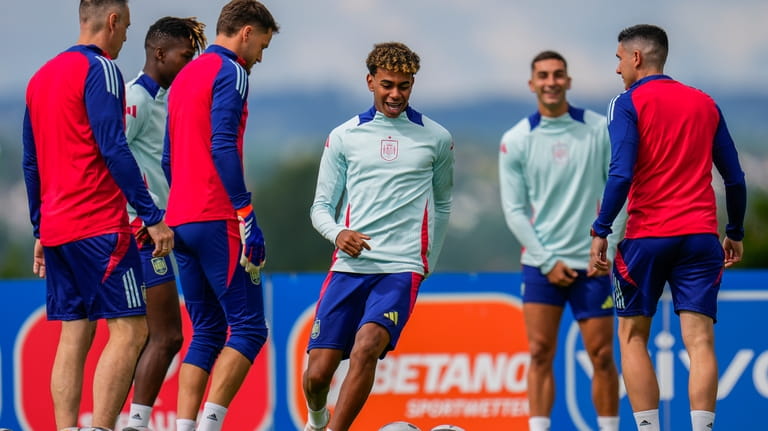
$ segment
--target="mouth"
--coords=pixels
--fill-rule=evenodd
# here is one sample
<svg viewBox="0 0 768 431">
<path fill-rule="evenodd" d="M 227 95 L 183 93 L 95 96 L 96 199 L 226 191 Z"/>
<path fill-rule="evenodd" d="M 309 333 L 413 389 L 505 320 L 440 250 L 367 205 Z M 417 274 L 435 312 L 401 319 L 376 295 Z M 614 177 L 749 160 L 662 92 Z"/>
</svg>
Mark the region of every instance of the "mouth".
<svg viewBox="0 0 768 431">
<path fill-rule="evenodd" d="M 403 108 L 403 103 L 401 102 L 385 102 L 384 106 L 387 111 L 394 114 L 401 112 Z"/>
</svg>

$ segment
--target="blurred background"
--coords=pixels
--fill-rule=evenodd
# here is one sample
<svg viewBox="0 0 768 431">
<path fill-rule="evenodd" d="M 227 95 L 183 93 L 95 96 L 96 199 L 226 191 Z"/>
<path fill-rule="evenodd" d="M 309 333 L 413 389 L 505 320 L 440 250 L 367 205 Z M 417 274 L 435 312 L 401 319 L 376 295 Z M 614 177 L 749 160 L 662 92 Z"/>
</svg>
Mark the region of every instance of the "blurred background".
<svg viewBox="0 0 768 431">
<path fill-rule="evenodd" d="M 768 266 L 768 87 L 764 86 L 768 59 L 768 3 L 763 0 L 692 0 L 631 2 L 602 0 L 571 2 L 429 0 L 409 1 L 337 0 L 322 1 L 288 0 L 265 2 L 282 28 L 250 77 L 249 117 L 246 134 L 246 170 L 256 212 L 267 242 L 270 272 L 326 271 L 333 247 L 312 229 L 308 214 L 314 191 L 318 164 L 326 134 L 335 126 L 370 107 L 373 101 L 366 87 L 364 60 L 374 43 L 393 40 L 405 42 L 422 57 L 422 70 L 418 73 L 410 104 L 452 131 L 457 147 L 454 204 L 450 229 L 437 270 L 451 272 L 519 271 L 519 246 L 505 226 L 498 195 L 497 148 L 501 134 L 535 109 L 535 97 L 527 90 L 531 58 L 542 49 L 555 49 L 567 58 L 573 85 L 567 97 L 572 104 L 604 113 L 610 99 L 623 90 L 620 77 L 615 74 L 616 37 L 621 28 L 640 23 L 658 24 L 668 31 L 671 52 L 665 71 L 671 76 L 711 94 L 721 106 L 739 150 L 750 191 L 744 268 Z M 32 239 L 21 167 L 21 127 L 24 109 L 24 89 L 29 78 L 45 61 L 76 42 L 78 35 L 77 1 L 46 0 L 5 3 L 0 21 L 0 132 L 0 278 L 30 278 Z M 136 76 L 144 62 L 143 39 L 149 25 L 164 15 L 195 16 L 206 23 L 209 42 L 214 41 L 216 20 L 224 1 L 132 0 L 129 36 L 117 61 L 126 81 Z M 720 191 L 721 178 L 715 174 L 715 184 Z"/>
</svg>

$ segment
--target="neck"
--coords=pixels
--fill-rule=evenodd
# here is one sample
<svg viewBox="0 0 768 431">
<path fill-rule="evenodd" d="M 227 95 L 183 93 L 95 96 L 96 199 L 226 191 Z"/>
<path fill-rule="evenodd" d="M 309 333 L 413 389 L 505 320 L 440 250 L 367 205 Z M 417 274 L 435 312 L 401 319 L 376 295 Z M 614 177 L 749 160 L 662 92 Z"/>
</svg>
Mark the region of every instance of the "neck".
<svg viewBox="0 0 768 431">
<path fill-rule="evenodd" d="M 107 39 L 105 32 L 101 32 L 93 33 L 85 29 L 81 28 L 80 35 L 77 42 L 78 45 L 94 45 L 101 49 L 102 51 L 106 52 L 106 47 L 108 46 Z"/>
<path fill-rule="evenodd" d="M 242 57 L 239 51 L 240 46 L 239 42 L 239 38 L 235 37 L 226 36 L 222 34 L 220 34 L 215 37 L 214 44 L 221 46 L 235 53 L 238 57 Z"/>
<path fill-rule="evenodd" d="M 144 67 L 142 71 L 158 84 L 161 88 L 167 89 L 171 83 L 164 80 L 154 64 L 150 62 L 146 62 Z"/>
<path fill-rule="evenodd" d="M 547 106 L 539 104 L 538 110 L 541 115 L 547 117 L 558 117 L 568 112 L 569 106 L 567 101 L 560 105 L 552 106 Z"/>
</svg>

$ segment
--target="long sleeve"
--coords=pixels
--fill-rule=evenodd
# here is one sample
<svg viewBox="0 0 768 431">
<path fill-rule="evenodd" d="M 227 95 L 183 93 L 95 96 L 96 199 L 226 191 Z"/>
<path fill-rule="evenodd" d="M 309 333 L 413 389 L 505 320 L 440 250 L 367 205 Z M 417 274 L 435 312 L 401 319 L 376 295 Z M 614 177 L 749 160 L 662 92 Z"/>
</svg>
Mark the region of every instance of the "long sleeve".
<svg viewBox="0 0 768 431">
<path fill-rule="evenodd" d="M 314 200 L 310 212 L 311 220 L 314 228 L 325 238 L 335 245 L 336 236 L 347 227 L 336 222 L 336 209 L 345 189 L 346 183 L 346 161 L 340 151 L 341 141 L 337 135 L 331 133 L 327 140 L 321 159 Z"/>
<path fill-rule="evenodd" d="M 553 252 L 546 249 L 539 239 L 531 222 L 531 205 L 527 197 L 527 191 L 530 187 L 526 183 L 522 170 L 522 165 L 520 161 L 521 156 L 515 141 L 506 139 L 502 141 L 499 157 L 499 170 L 500 188 L 502 208 L 507 225 L 520 244 L 524 247 L 528 256 L 534 264 L 540 268 L 542 273 L 546 274 L 554 267 L 556 260 Z"/>
<path fill-rule="evenodd" d="M 744 236 L 744 220 L 746 208 L 746 185 L 744 173 L 740 165 L 736 149 L 727 127 L 725 120 L 719 108 L 718 109 L 720 119 L 713 144 L 713 162 L 724 181 L 726 197 L 726 209 L 728 217 L 728 222 L 726 228 L 726 234 L 730 239 L 738 241 L 742 240 Z"/>
<path fill-rule="evenodd" d="M 430 253 L 428 257 L 428 268 L 431 273 L 434 269 L 440 254 L 447 232 L 452 203 L 453 174 L 454 164 L 454 145 L 452 141 L 441 142 L 441 147 L 436 161 L 433 167 L 433 182 L 434 204 L 435 209 L 434 218 L 434 238 Z"/>
<path fill-rule="evenodd" d="M 41 201 L 40 178 L 37 162 L 36 150 L 34 137 L 28 109 L 26 108 L 23 125 L 23 168 L 29 206 L 30 218 L 33 228 L 33 233 L 36 238 L 40 238 L 40 211 Z"/>
</svg>

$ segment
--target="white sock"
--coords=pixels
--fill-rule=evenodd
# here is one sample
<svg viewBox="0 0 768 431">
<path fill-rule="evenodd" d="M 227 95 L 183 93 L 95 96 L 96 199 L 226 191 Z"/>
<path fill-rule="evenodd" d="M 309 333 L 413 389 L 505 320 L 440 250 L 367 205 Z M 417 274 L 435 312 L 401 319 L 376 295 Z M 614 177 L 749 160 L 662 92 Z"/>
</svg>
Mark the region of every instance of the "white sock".
<svg viewBox="0 0 768 431">
<path fill-rule="evenodd" d="M 190 419 L 176 419 L 176 431 L 195 431 L 195 426 L 196 424 L 194 420 Z"/>
<path fill-rule="evenodd" d="M 598 430 L 601 431 L 619 431 L 619 417 L 617 416 L 608 417 L 604 416 L 597 416 Z"/>
<path fill-rule="evenodd" d="M 692 428 L 693 431 L 709 431 L 713 430 L 715 416 L 714 412 L 699 410 L 692 410 L 690 413 L 691 416 Z"/>
<path fill-rule="evenodd" d="M 638 431 L 660 431 L 659 416 L 659 412 L 658 409 L 648 410 L 633 413 L 636 423 Z"/>
<path fill-rule="evenodd" d="M 139 404 L 132 403 L 130 407 L 129 418 L 127 426 L 134 427 L 148 427 L 149 421 L 151 414 L 152 410 L 152 406 L 148 406 Z"/>
<path fill-rule="evenodd" d="M 551 421 L 549 417 L 544 417 L 536 416 L 529 418 L 529 431 L 549 431 L 550 429 Z"/>
<path fill-rule="evenodd" d="M 225 407 L 207 401 L 204 405 L 203 411 L 198 428 L 198 431 L 220 431 L 222 427 L 224 419 L 228 409 Z"/>
<path fill-rule="evenodd" d="M 322 409 L 316 411 L 311 409 L 308 405 L 308 421 L 311 426 L 318 428 L 327 425 L 329 416 L 328 414 L 327 407 L 323 407 Z M 331 431 L 330 429 L 326 431 Z"/>
</svg>

